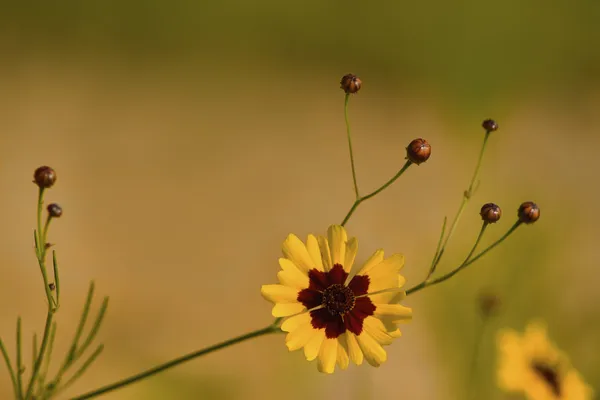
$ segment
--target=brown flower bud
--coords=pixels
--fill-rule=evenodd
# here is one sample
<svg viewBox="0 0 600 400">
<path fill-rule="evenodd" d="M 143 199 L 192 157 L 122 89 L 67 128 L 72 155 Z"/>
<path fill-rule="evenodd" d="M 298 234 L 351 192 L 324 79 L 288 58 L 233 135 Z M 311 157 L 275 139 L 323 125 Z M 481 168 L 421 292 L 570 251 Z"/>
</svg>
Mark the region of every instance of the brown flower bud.
<svg viewBox="0 0 600 400">
<path fill-rule="evenodd" d="M 501 299 L 497 295 L 487 292 L 483 292 L 485 293 L 480 294 L 478 301 L 479 308 L 481 313 L 483 317 L 491 316 L 497 313 L 501 305 Z"/>
<path fill-rule="evenodd" d="M 428 160 L 430 156 L 431 152 L 431 146 L 425 139 L 419 138 L 410 142 L 410 143 L 406 149 L 407 153 L 407 159 L 413 163 L 418 165 Z"/>
<path fill-rule="evenodd" d="M 354 93 L 358 92 L 360 90 L 362 85 L 362 81 L 355 75 L 351 74 L 346 74 L 348 75 L 343 76 L 341 80 L 341 89 L 343 89 L 347 94 Z"/>
<path fill-rule="evenodd" d="M 47 210 L 49 214 L 49 216 L 53 218 L 57 218 L 61 216 L 62 214 L 62 209 L 59 205 L 55 203 L 52 203 L 47 206 Z"/>
<path fill-rule="evenodd" d="M 493 203 L 487 203 L 482 206 L 480 213 L 482 220 L 488 223 L 495 223 L 501 218 L 502 212 L 499 206 Z"/>
<path fill-rule="evenodd" d="M 540 216 L 540 209 L 534 202 L 528 201 L 523 203 L 522 203 L 518 210 L 518 216 L 520 221 L 524 223 L 529 224 L 536 222 Z"/>
<path fill-rule="evenodd" d="M 34 182 L 41 188 L 50 188 L 55 182 L 57 178 L 56 173 L 51 167 L 45 166 L 41 166 L 35 170 L 34 175 Z"/>
<path fill-rule="evenodd" d="M 497 130 L 498 128 L 498 124 L 493 120 L 491 119 L 487 119 L 483 121 L 482 126 L 486 131 L 487 132 L 493 132 Z"/>
<path fill-rule="evenodd" d="M 56 286 L 55 287 L 55 283 L 49 283 L 49 288 L 51 291 L 55 290 Z"/>
</svg>

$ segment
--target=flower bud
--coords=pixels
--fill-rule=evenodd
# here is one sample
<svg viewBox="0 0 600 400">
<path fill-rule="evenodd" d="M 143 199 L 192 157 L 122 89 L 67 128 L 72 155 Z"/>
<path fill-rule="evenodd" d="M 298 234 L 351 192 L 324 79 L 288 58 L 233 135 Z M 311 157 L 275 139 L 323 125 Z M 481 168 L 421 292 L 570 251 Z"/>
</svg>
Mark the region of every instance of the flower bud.
<svg viewBox="0 0 600 400">
<path fill-rule="evenodd" d="M 497 130 L 498 128 L 498 124 L 493 120 L 491 119 L 487 119 L 483 121 L 482 126 L 486 131 L 487 132 L 493 132 Z"/>
<path fill-rule="evenodd" d="M 41 188 L 50 188 L 55 182 L 57 178 L 56 173 L 51 167 L 45 166 L 41 166 L 35 170 L 34 175 L 34 182 Z"/>
<path fill-rule="evenodd" d="M 57 218 L 61 216 L 62 214 L 62 209 L 59 205 L 55 203 L 52 203 L 47 206 L 47 210 L 49 214 L 49 216 L 53 218 Z"/>
<path fill-rule="evenodd" d="M 524 223 L 529 224 L 536 222 L 540 216 L 540 209 L 534 202 L 528 201 L 521 204 L 518 211 L 518 216 L 520 221 Z"/>
<path fill-rule="evenodd" d="M 481 209 L 480 214 L 482 220 L 488 223 L 494 223 L 498 221 L 501 217 L 502 213 L 500 207 L 493 203 L 488 203 L 483 205 Z"/>
<path fill-rule="evenodd" d="M 56 286 L 55 287 L 55 283 L 49 283 L 49 288 L 51 291 L 55 290 Z"/>
<path fill-rule="evenodd" d="M 501 299 L 497 295 L 488 292 L 484 292 L 479 295 L 478 303 L 480 311 L 483 317 L 491 316 L 497 313 L 501 305 Z"/>
<path fill-rule="evenodd" d="M 348 94 L 355 93 L 359 91 L 362 85 L 362 81 L 355 75 L 351 74 L 346 74 L 348 75 L 343 76 L 341 80 L 341 89 L 342 89 Z"/>
<path fill-rule="evenodd" d="M 410 143 L 406 149 L 407 153 L 407 159 L 413 163 L 418 165 L 428 160 L 430 156 L 431 152 L 431 147 L 429 143 L 425 140 L 420 138 L 414 140 Z"/>
</svg>

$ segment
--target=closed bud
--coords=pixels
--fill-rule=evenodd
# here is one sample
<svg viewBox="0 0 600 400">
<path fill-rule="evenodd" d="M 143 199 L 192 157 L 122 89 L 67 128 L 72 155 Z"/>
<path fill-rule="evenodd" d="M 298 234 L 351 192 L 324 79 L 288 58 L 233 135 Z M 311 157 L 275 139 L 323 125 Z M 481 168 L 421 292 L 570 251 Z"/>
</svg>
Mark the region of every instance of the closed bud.
<svg viewBox="0 0 600 400">
<path fill-rule="evenodd" d="M 493 120 L 491 119 L 487 119 L 483 121 L 482 126 L 486 131 L 487 132 L 493 132 L 497 130 L 498 128 L 498 124 Z"/>
<path fill-rule="evenodd" d="M 61 217 L 62 213 L 62 209 L 59 205 L 55 203 L 52 203 L 47 206 L 47 210 L 48 212 L 50 217 L 55 218 Z"/>
<path fill-rule="evenodd" d="M 355 75 L 351 74 L 346 74 L 348 75 L 343 76 L 341 80 L 341 89 L 342 89 L 348 94 L 356 93 L 360 90 L 362 85 L 362 81 Z"/>
<path fill-rule="evenodd" d="M 489 223 L 495 223 L 501 218 L 502 212 L 499 206 L 493 203 L 488 203 L 483 205 L 480 212 L 480 215 L 483 221 Z"/>
<path fill-rule="evenodd" d="M 518 210 L 518 217 L 521 222 L 528 224 L 534 223 L 539 219 L 540 215 L 540 209 L 534 202 L 528 201 L 523 203 L 522 203 Z"/>
<path fill-rule="evenodd" d="M 56 173 L 51 167 L 45 166 L 41 166 L 35 170 L 34 175 L 34 182 L 41 188 L 49 188 L 54 185 L 57 178 Z"/>
<path fill-rule="evenodd" d="M 413 163 L 418 165 L 428 160 L 430 156 L 431 152 L 431 147 L 429 143 L 425 140 L 420 138 L 414 140 L 410 143 L 406 149 L 407 155 L 407 159 Z"/>
<path fill-rule="evenodd" d="M 49 288 L 51 291 L 55 290 L 56 286 L 55 287 L 55 283 L 51 283 L 49 284 Z"/>
</svg>

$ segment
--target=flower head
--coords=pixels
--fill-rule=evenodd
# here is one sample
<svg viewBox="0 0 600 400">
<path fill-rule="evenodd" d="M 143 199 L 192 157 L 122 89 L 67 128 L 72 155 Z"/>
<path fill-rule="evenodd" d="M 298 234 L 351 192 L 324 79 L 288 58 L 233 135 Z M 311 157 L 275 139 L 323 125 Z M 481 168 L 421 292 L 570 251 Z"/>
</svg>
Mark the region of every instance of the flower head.
<svg viewBox="0 0 600 400">
<path fill-rule="evenodd" d="M 417 138 L 410 142 L 410 143 L 406 149 L 407 154 L 406 159 L 410 160 L 413 163 L 418 165 L 428 160 L 431 154 L 431 146 L 426 140 L 421 138 Z"/>
<path fill-rule="evenodd" d="M 507 391 L 514 392 L 524 392 L 528 400 L 587 400 L 593 398 L 593 390 L 584 382 L 579 374 L 570 364 L 566 355 L 559 351 L 547 337 L 545 325 L 539 322 L 535 322 L 528 325 L 523 335 L 511 330 L 505 330 L 499 333 L 497 340 L 499 354 L 498 383 L 500 387 Z"/>
<path fill-rule="evenodd" d="M 352 74 L 347 74 L 342 77 L 340 84 L 342 88 L 347 94 L 351 94 L 356 93 L 360 90 L 362 86 L 362 82 L 356 75 Z"/>
<path fill-rule="evenodd" d="M 304 347 L 304 353 L 308 361 L 318 358 L 318 369 L 322 372 L 333 373 L 336 363 L 342 369 L 347 369 L 350 359 L 359 366 L 365 358 L 370 365 L 379 366 L 388 357 L 382 346 L 391 344 L 393 340 L 401 335 L 397 326 L 399 322 L 412 319 L 412 310 L 398 303 L 406 296 L 401 288 L 406 280 L 398 274 L 404 263 L 403 256 L 396 254 L 384 259 L 383 250 L 376 251 L 354 275 L 350 275 L 359 244 L 355 238 L 348 238 L 345 229 L 337 224 L 328 229 L 327 237 L 309 235 L 306 244 L 291 233 L 283 244 L 283 258 L 278 259 L 282 270 L 278 272 L 279 284 L 261 286 L 261 292 L 264 298 L 274 303 L 272 314 L 276 317 L 288 317 L 280 328 L 287 333 L 286 344 L 290 352 Z"/>
</svg>

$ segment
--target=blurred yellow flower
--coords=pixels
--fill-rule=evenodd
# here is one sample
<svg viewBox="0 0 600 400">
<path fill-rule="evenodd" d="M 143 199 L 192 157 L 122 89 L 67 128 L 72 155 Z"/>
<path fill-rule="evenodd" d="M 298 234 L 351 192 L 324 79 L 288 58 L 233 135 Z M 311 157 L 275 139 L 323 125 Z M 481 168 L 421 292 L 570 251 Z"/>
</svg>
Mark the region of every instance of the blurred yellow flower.
<svg viewBox="0 0 600 400">
<path fill-rule="evenodd" d="M 284 257 L 278 260 L 282 270 L 278 272 L 279 284 L 263 285 L 261 291 L 264 298 L 274 304 L 272 314 L 276 317 L 288 317 L 280 328 L 287 333 L 286 344 L 290 352 L 304 347 L 305 358 L 310 361 L 318 358 L 317 368 L 322 372 L 334 373 L 336 363 L 342 369 L 347 369 L 350 359 L 359 366 L 365 358 L 370 365 L 379 366 L 388 357 L 382 346 L 391 344 L 393 340 L 401 335 L 397 323 L 412 319 L 412 310 L 398 303 L 406 297 L 405 291 L 401 289 L 406 280 L 398 274 L 404 263 L 403 255 L 395 254 L 385 260 L 383 250 L 376 251 L 354 275 L 350 275 L 358 247 L 356 238 L 348 238 L 345 229 L 337 224 L 329 227 L 327 237 L 309 235 L 306 244 L 293 234 L 289 235 L 282 245 Z"/>
<path fill-rule="evenodd" d="M 567 356 L 556 348 L 554 344 L 547 337 L 545 324 L 538 322 L 533 322 L 528 325 L 523 335 L 509 329 L 503 330 L 498 334 L 497 341 L 499 354 L 498 377 L 498 385 L 503 389 L 510 392 L 523 392 L 529 400 L 582 400 L 593 399 L 593 390 L 583 380 L 579 374 L 570 364 Z"/>
</svg>

